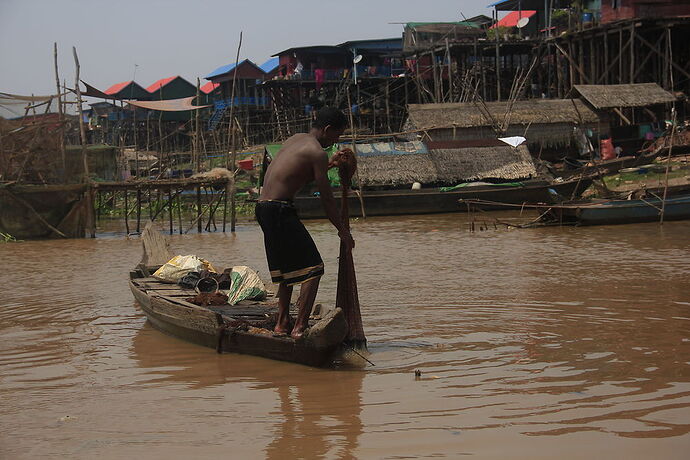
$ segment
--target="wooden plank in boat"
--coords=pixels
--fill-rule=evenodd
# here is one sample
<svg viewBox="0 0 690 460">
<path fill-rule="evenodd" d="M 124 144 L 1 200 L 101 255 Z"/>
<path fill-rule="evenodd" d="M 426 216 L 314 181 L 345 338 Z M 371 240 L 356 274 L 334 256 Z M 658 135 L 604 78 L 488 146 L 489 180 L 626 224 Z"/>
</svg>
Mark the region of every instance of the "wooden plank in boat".
<svg viewBox="0 0 690 460">
<path fill-rule="evenodd" d="M 240 307 L 228 305 L 222 305 L 220 306 L 209 306 L 208 308 L 223 315 L 235 317 L 238 316 L 266 317 L 266 315 L 271 315 L 277 311 L 276 307 L 258 305 L 249 307 Z"/>
<path fill-rule="evenodd" d="M 153 296 L 151 299 L 151 310 L 156 314 L 160 316 L 166 317 L 168 321 L 179 326 L 199 331 L 211 335 L 216 335 L 218 328 L 218 323 L 216 319 L 216 313 L 181 300 L 162 296 Z"/>
<path fill-rule="evenodd" d="M 194 290 L 181 287 L 182 286 L 167 287 L 163 287 L 159 285 L 146 285 L 145 289 L 149 291 L 159 291 L 164 293 L 167 292 L 175 292 L 180 291 L 190 293 L 193 295 L 197 294 Z"/>
<path fill-rule="evenodd" d="M 156 278 L 152 277 L 144 277 L 142 278 L 137 278 L 133 280 L 133 281 L 145 283 L 159 283 L 163 284 L 164 283 L 160 280 Z"/>
</svg>

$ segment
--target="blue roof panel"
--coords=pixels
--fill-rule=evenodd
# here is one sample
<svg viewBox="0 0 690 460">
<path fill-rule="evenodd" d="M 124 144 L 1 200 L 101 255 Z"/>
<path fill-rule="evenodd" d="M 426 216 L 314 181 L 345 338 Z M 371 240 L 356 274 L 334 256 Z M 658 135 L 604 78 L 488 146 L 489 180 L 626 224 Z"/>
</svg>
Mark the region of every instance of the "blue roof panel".
<svg viewBox="0 0 690 460">
<path fill-rule="evenodd" d="M 228 64 L 224 66 L 222 66 L 216 69 L 204 77 L 206 79 L 210 79 L 214 77 L 228 73 L 234 69 L 236 65 L 235 63 L 231 63 L 233 64 Z"/>
<path fill-rule="evenodd" d="M 265 62 L 260 66 L 259 66 L 264 72 L 268 73 L 275 69 L 279 64 L 279 59 L 280 58 L 276 57 L 270 59 Z"/>
</svg>

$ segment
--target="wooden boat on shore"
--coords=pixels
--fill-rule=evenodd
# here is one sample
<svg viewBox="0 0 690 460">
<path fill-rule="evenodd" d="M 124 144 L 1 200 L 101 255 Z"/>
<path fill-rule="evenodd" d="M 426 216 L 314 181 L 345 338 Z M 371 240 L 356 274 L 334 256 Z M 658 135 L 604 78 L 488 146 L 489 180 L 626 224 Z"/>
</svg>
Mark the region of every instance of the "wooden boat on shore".
<svg viewBox="0 0 690 460">
<path fill-rule="evenodd" d="M 566 199 L 578 198 L 591 184 L 594 178 L 586 177 L 555 183 L 542 180 L 527 181 L 521 186 L 482 185 L 466 187 L 450 191 L 443 191 L 439 188 L 434 188 L 415 190 L 379 190 L 362 192 L 361 199 L 357 192 L 351 194 L 347 199 L 351 216 L 362 217 L 362 203 L 367 216 L 401 215 L 464 212 L 468 208 L 458 205 L 459 200 L 475 199 L 490 202 L 497 202 L 517 204 L 543 202 L 547 202 L 552 193 L 548 189 L 553 189 L 556 193 Z M 295 202 L 300 218 L 307 219 L 326 218 L 319 196 L 296 196 Z M 483 209 L 500 210 L 505 208 L 487 203 L 479 206 Z M 340 201 L 340 192 L 335 192 L 336 201 Z"/>
<path fill-rule="evenodd" d="M 166 283 L 150 276 L 160 265 L 150 265 L 156 259 L 161 260 L 168 256 L 154 256 L 146 255 L 158 251 L 147 247 L 158 248 L 165 247 L 165 243 L 161 243 L 162 235 L 152 230 L 149 223 L 143 234 L 145 256 L 141 263 L 130 273 L 129 286 L 142 311 L 154 328 L 180 339 L 215 349 L 220 353 L 227 352 L 246 354 L 318 367 L 330 364 L 335 353 L 342 345 L 347 333 L 347 323 L 341 309 L 337 308 L 323 313 L 315 311 L 309 321 L 309 327 L 303 337 L 297 340 L 285 335 L 275 335 L 272 330 L 277 310 L 274 298 L 269 297 L 269 301 L 255 301 L 243 300 L 234 305 L 199 306 L 186 300 L 196 295 L 195 290 L 182 288 L 176 284 Z M 158 242 L 149 242 L 149 238 L 158 239 Z"/>
</svg>

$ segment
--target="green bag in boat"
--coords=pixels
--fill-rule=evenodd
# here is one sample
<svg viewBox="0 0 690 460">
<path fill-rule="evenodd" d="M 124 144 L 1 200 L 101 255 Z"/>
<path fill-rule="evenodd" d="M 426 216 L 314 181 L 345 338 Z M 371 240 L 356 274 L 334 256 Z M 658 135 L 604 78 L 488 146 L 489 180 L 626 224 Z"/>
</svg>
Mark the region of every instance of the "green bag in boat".
<svg viewBox="0 0 690 460">
<path fill-rule="evenodd" d="M 260 278 L 257 272 L 246 266 L 234 266 L 230 275 L 231 281 L 231 289 L 220 291 L 228 296 L 228 303 L 233 305 L 242 300 L 262 300 L 266 298 L 267 291 L 264 284 Z"/>
</svg>

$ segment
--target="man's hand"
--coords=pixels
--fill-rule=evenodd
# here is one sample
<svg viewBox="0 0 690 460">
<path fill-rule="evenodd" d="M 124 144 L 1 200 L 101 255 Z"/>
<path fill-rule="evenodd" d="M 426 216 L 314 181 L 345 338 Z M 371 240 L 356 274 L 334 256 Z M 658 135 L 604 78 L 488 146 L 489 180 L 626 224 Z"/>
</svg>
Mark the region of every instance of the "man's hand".
<svg viewBox="0 0 690 460">
<path fill-rule="evenodd" d="M 338 232 L 338 234 L 341 240 L 345 245 L 347 250 L 351 250 L 355 247 L 355 243 L 349 230 L 350 229 L 343 229 Z"/>
<path fill-rule="evenodd" d="M 339 167 L 346 164 L 351 165 L 353 161 L 357 161 L 355 159 L 354 152 L 349 148 L 345 148 L 340 150 L 333 154 L 329 161 L 328 168 Z"/>
</svg>

